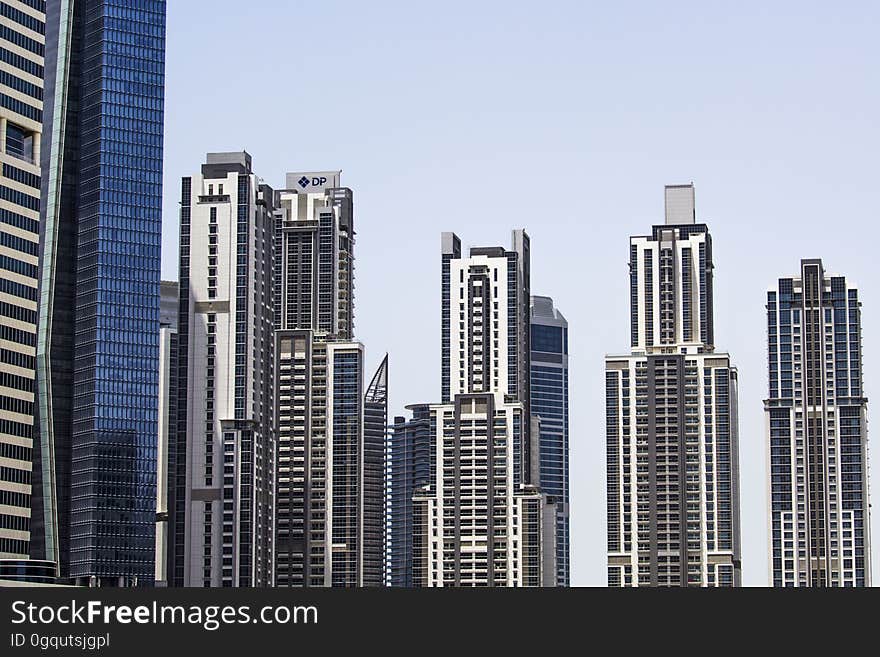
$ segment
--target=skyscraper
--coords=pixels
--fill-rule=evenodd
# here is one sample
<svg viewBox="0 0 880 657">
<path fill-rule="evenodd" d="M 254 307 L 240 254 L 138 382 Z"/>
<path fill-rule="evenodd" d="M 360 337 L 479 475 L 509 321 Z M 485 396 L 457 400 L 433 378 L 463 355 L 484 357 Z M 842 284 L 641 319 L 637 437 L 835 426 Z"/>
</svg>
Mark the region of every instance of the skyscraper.
<svg viewBox="0 0 880 657">
<path fill-rule="evenodd" d="M 868 492 L 866 399 L 862 380 L 861 315 L 858 291 L 842 276 L 826 275 L 821 260 L 801 260 L 799 276 L 780 279 L 767 296 L 769 393 L 765 406 L 770 472 L 770 561 L 773 586 L 871 586 L 870 513 Z"/>
<path fill-rule="evenodd" d="M 380 585 L 382 556 L 381 512 L 383 451 L 386 409 L 387 363 L 383 363 L 367 391 L 364 387 L 364 347 L 353 339 L 354 222 L 352 190 L 341 186 L 339 171 L 287 174 L 286 189 L 277 193 L 275 232 L 275 324 L 277 425 L 275 579 L 277 587 L 328 586 L 343 587 Z"/>
<path fill-rule="evenodd" d="M 739 586 L 741 573 L 738 470 L 737 373 L 727 354 L 715 351 L 712 284 L 713 266 L 711 237 L 705 224 L 696 223 L 693 185 L 667 186 L 665 192 L 666 224 L 654 226 L 651 235 L 630 238 L 631 354 L 606 357 L 607 507 L 608 522 L 608 581 L 610 586 Z"/>
<path fill-rule="evenodd" d="M 360 502 L 362 518 L 361 546 L 362 562 L 362 586 L 377 587 L 383 585 L 383 573 L 385 526 L 385 447 L 388 430 L 388 355 L 386 354 L 367 387 L 364 399 L 362 493 Z"/>
<path fill-rule="evenodd" d="M 182 178 L 180 230 L 180 301 L 178 323 L 178 375 L 177 432 L 175 445 L 169 445 L 169 584 L 178 586 L 247 587 L 272 585 L 275 439 L 274 422 L 274 339 L 273 330 L 274 192 L 254 174 L 249 153 L 209 153 L 199 175 Z"/>
<path fill-rule="evenodd" d="M 35 446 L 31 556 L 58 562 L 59 574 L 82 584 L 112 585 L 153 584 L 154 558 L 159 322 L 165 24 L 165 0 L 49 0 L 46 4 L 45 108 L 43 128 L 49 138 L 40 150 L 42 203 L 38 333 L 36 342 L 39 444 Z"/>
<path fill-rule="evenodd" d="M 0 463 L 0 559 L 25 559 L 29 553 L 31 501 L 37 309 L 40 185 L 40 162 L 43 104 L 43 80 L 45 17 L 43 3 L 10 0 L 4 3 L 0 28 L 0 184 Z"/>
<path fill-rule="evenodd" d="M 386 448 L 386 501 L 385 516 L 386 524 L 384 582 L 386 586 L 410 588 L 415 585 L 413 576 L 414 556 L 413 552 L 414 534 L 413 496 L 417 490 L 430 483 L 430 450 L 432 430 L 430 404 L 414 404 L 407 407 L 413 417 L 409 419 L 402 416 L 395 417 Z"/>
<path fill-rule="evenodd" d="M 442 235 L 442 403 L 430 406 L 430 480 L 414 494 L 413 582 L 417 586 L 542 586 L 547 555 L 543 552 L 545 501 L 537 486 L 537 448 L 530 443 L 535 436 L 529 412 L 529 239 L 524 231 L 513 231 L 513 250 L 496 247 L 471 249 L 468 257 L 462 257 L 459 238 L 450 232 Z"/>
<path fill-rule="evenodd" d="M 531 413 L 540 420 L 539 437 L 539 480 L 541 491 L 554 499 L 556 511 L 555 527 L 556 541 L 556 586 L 570 586 L 569 515 L 569 433 L 568 394 L 568 323 L 549 297 L 531 296 Z"/>
</svg>

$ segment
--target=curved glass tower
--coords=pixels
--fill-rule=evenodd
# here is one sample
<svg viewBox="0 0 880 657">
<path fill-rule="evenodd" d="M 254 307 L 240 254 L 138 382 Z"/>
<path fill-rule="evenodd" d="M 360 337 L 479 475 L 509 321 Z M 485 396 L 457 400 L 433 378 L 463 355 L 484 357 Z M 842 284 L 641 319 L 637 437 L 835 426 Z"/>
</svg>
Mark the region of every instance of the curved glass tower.
<svg viewBox="0 0 880 657">
<path fill-rule="evenodd" d="M 38 416 L 39 442 L 35 445 L 32 556 L 57 561 L 60 576 L 82 585 L 151 585 L 154 571 L 155 509 L 165 24 L 165 0 L 51 0 L 46 3 L 45 144 L 42 150 L 41 268 L 37 346 Z"/>
</svg>

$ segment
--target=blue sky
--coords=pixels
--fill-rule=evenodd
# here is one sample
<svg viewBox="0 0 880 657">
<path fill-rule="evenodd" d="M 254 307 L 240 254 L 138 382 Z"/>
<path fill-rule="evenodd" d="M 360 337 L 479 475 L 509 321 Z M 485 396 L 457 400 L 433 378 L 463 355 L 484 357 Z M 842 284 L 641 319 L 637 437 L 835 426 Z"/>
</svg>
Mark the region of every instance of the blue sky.
<svg viewBox="0 0 880 657">
<path fill-rule="evenodd" d="M 354 189 L 356 208 L 356 334 L 366 345 L 371 368 L 390 352 L 391 415 L 408 403 L 439 400 L 440 231 L 456 231 L 466 245 L 509 245 L 511 228 L 525 228 L 532 237 L 532 293 L 552 296 L 570 322 L 571 392 L 572 567 L 574 585 L 605 585 L 604 355 L 628 350 L 628 238 L 663 220 L 663 184 L 695 182 L 697 214 L 713 234 L 716 271 L 716 343 L 739 366 L 744 584 L 768 583 L 763 406 L 766 389 L 764 292 L 779 277 L 796 273 L 801 257 L 822 257 L 828 272 L 845 274 L 861 287 L 866 394 L 880 389 L 880 297 L 878 172 L 880 97 L 880 4 L 869 2 L 441 2 L 300 2 L 215 0 L 211 3 L 168 2 L 163 277 L 176 280 L 179 177 L 197 172 L 206 152 L 247 149 L 265 182 L 281 187 L 285 171 L 343 169 L 343 183 Z"/>
</svg>

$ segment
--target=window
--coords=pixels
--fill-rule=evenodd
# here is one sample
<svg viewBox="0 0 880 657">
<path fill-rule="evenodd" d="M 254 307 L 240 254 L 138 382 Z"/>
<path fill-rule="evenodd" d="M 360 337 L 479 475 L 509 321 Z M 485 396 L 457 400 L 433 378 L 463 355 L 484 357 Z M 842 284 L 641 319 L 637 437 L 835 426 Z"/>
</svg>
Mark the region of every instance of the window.
<svg viewBox="0 0 880 657">
<path fill-rule="evenodd" d="M 33 135 L 24 129 L 10 122 L 11 123 L 7 123 L 6 136 L 6 152 L 11 155 L 31 162 L 33 161 Z"/>
</svg>

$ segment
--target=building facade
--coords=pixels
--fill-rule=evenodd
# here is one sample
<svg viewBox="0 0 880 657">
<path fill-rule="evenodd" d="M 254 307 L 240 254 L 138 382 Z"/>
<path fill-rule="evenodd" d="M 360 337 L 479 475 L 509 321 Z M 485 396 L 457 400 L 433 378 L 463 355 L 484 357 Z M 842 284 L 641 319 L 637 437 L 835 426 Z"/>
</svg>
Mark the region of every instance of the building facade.
<svg viewBox="0 0 880 657">
<path fill-rule="evenodd" d="M 429 482 L 415 491 L 413 503 L 413 581 L 415 586 L 543 586 L 547 555 L 543 550 L 547 501 L 537 487 L 538 451 L 529 410 L 529 278 L 529 239 L 524 231 L 513 231 L 513 248 L 472 248 L 468 256 L 462 255 L 459 237 L 449 232 L 442 235 L 442 403 L 430 406 Z"/>
<path fill-rule="evenodd" d="M 167 586 L 168 578 L 168 542 L 169 446 L 177 444 L 177 432 L 178 361 L 177 355 L 179 347 L 177 338 L 179 303 L 179 283 L 171 281 L 162 281 L 160 288 L 160 315 L 158 419 L 156 511 L 155 565 L 155 578 L 154 582 L 156 586 Z"/>
<path fill-rule="evenodd" d="M 568 376 L 568 323 L 549 297 L 531 296 L 531 380 L 530 387 L 532 416 L 540 419 L 538 440 L 539 446 L 539 482 L 542 493 L 553 498 L 555 505 L 556 586 L 566 587 L 570 585 L 569 508 L 569 417 Z"/>
<path fill-rule="evenodd" d="M 857 289 L 844 277 L 826 274 L 821 260 L 801 260 L 799 275 L 780 279 L 767 296 L 769 395 L 765 403 L 765 416 L 768 438 L 770 521 L 770 562 L 773 587 L 871 586 L 870 506 L 868 493 L 867 404 L 863 386 L 860 300 Z"/>
<path fill-rule="evenodd" d="M 154 574 L 156 453 L 159 352 L 159 304 L 162 180 L 165 32 L 165 0 L 49 0 L 46 4 L 45 84 L 43 130 L 47 137 L 39 152 L 41 172 L 39 316 L 36 349 L 39 442 L 35 444 L 31 557 L 57 562 L 59 575 L 76 583 L 106 586 L 152 585 Z"/>
<path fill-rule="evenodd" d="M 387 402 L 387 363 L 383 363 L 368 389 L 364 385 L 364 347 L 353 339 L 354 222 L 352 190 L 341 186 L 339 171 L 288 174 L 286 188 L 276 194 L 275 233 L 275 298 L 274 313 L 276 361 L 275 381 L 277 441 L 276 486 L 275 585 L 285 587 L 323 586 L 344 587 L 380 585 L 382 557 L 381 511 L 384 428 Z"/>
<path fill-rule="evenodd" d="M 169 583 L 176 586 L 255 587 L 272 585 L 275 439 L 274 422 L 274 336 L 273 332 L 274 192 L 254 174 L 249 154 L 243 153 L 209 153 L 199 175 L 182 178 L 180 230 L 180 292 L 178 326 L 178 368 L 177 427 L 175 444 L 169 446 Z"/>
<path fill-rule="evenodd" d="M 0 21 L 0 205 L 0 560 L 24 560 L 29 554 L 31 507 L 36 334 L 37 328 L 40 184 L 45 36 L 45 4 L 11 0 L 4 3 Z"/>
<path fill-rule="evenodd" d="M 388 432 L 388 357 L 387 353 L 367 386 L 364 401 L 362 491 L 360 504 L 362 517 L 361 547 L 362 561 L 362 586 L 378 587 L 383 585 L 384 540 L 385 536 L 385 448 Z"/>
<path fill-rule="evenodd" d="M 431 462 L 430 457 L 431 437 L 434 431 L 432 426 L 430 404 L 415 404 L 406 407 L 412 415 L 409 419 L 403 416 L 395 417 L 387 442 L 385 462 L 386 501 L 385 514 L 386 527 L 385 539 L 384 584 L 391 587 L 410 588 L 416 586 L 413 574 L 414 559 L 413 548 L 415 536 L 414 529 L 413 499 L 415 492 L 430 483 Z"/>
<path fill-rule="evenodd" d="M 608 581 L 610 586 L 739 586 L 741 578 L 738 463 L 737 374 L 727 354 L 715 351 L 713 323 L 712 244 L 706 224 L 696 223 L 693 185 L 666 187 L 666 224 L 654 226 L 651 234 L 630 239 L 631 352 L 624 356 L 606 356 L 607 515 L 608 519 Z"/>
</svg>

